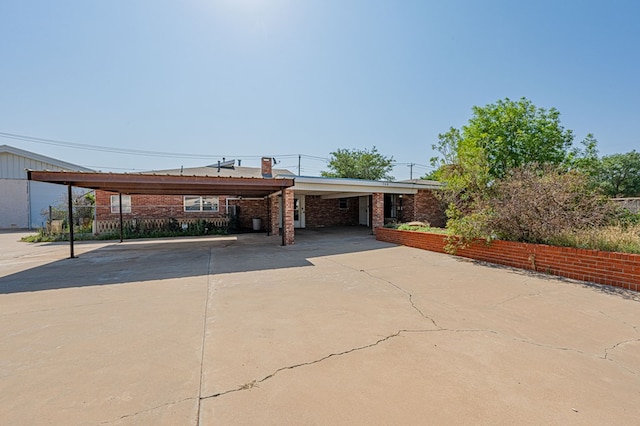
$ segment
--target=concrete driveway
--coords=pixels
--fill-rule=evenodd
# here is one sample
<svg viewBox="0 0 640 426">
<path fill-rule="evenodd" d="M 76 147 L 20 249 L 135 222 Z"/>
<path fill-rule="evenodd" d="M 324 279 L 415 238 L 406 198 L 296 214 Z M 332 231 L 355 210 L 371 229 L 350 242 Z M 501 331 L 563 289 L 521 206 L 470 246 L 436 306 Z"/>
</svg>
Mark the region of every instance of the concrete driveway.
<svg viewBox="0 0 640 426">
<path fill-rule="evenodd" d="M 281 247 L 279 238 L 260 235 L 144 241 L 79 243 L 76 247 L 77 259 L 68 259 L 67 244 L 17 244 L 18 233 L 0 233 L 0 424 L 139 425 L 458 424 L 638 424 L 640 417 L 640 306 L 638 294 L 480 264 L 450 256 L 376 242 L 370 234 L 355 230 L 298 232 L 294 246 Z"/>
</svg>

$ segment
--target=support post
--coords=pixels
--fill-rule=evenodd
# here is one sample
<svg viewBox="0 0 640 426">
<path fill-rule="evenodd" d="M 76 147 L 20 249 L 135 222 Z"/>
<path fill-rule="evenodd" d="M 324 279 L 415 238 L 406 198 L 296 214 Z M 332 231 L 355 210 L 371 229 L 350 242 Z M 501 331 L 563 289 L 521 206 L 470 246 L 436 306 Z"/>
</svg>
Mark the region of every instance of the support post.
<svg viewBox="0 0 640 426">
<path fill-rule="evenodd" d="M 68 183 L 68 222 L 69 230 L 70 252 L 70 259 L 75 258 L 74 251 L 74 237 L 73 214 L 72 191 L 72 185 Z"/>
<path fill-rule="evenodd" d="M 282 192 L 283 196 L 283 232 L 284 240 L 283 245 L 290 245 L 294 244 L 295 237 L 294 216 L 294 191 L 289 188 L 283 188 Z"/>
<path fill-rule="evenodd" d="M 286 245 L 285 240 L 286 227 L 285 224 L 285 199 L 284 188 L 281 189 L 280 202 L 280 210 L 282 220 L 281 229 L 281 233 L 282 241 L 281 245 L 284 246 Z"/>
<path fill-rule="evenodd" d="M 271 197 L 265 197 L 265 199 L 267 203 L 267 208 L 268 212 L 267 217 L 267 236 L 271 236 L 272 227 L 271 223 L 272 217 L 271 208 L 272 210 L 272 201 Z"/>
<path fill-rule="evenodd" d="M 372 230 L 374 234 L 376 229 L 384 226 L 384 193 L 372 193 Z"/>
<path fill-rule="evenodd" d="M 119 193 L 119 215 L 120 241 L 122 244 L 123 240 L 123 218 L 122 199 L 122 193 Z"/>
</svg>

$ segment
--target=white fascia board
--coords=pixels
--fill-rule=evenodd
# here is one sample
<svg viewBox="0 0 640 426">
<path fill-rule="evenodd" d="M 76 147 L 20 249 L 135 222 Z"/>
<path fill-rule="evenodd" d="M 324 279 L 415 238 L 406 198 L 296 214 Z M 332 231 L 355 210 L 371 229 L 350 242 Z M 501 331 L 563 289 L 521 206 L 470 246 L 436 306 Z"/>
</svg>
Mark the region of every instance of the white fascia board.
<svg viewBox="0 0 640 426">
<path fill-rule="evenodd" d="M 316 191 L 340 193 L 380 193 L 403 194 L 413 194 L 417 193 L 418 189 L 440 189 L 439 185 L 432 185 L 420 183 L 387 182 L 352 179 L 333 178 L 296 177 L 293 189 L 300 191 Z"/>
<path fill-rule="evenodd" d="M 331 199 L 348 198 L 353 197 L 368 196 L 372 194 L 369 192 L 354 193 L 352 192 L 341 192 L 339 193 L 331 193 L 323 195 L 321 195 L 320 199 Z"/>
<path fill-rule="evenodd" d="M 333 184 L 327 183 L 308 183 L 300 182 L 297 178 L 292 189 L 295 191 L 300 191 L 342 193 L 348 192 L 353 193 L 384 193 L 413 194 L 417 193 L 417 188 L 413 186 L 400 187 L 394 186 L 360 185 Z"/>
</svg>

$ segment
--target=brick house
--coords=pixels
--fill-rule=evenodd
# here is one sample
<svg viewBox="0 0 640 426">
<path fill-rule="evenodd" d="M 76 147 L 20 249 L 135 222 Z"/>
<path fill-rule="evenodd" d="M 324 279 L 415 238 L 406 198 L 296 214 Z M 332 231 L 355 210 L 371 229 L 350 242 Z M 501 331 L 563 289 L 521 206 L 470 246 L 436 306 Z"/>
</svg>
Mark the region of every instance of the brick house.
<svg viewBox="0 0 640 426">
<path fill-rule="evenodd" d="M 352 179 L 313 177 L 298 177 L 286 169 L 272 169 L 270 158 L 263 158 L 262 168 L 255 168 L 234 166 L 233 161 L 202 167 L 155 171 L 151 173 L 160 176 L 169 175 L 244 178 L 294 179 L 294 186 L 285 190 L 286 194 L 285 207 L 281 206 L 282 194 L 276 193 L 261 197 L 241 197 L 234 194 L 206 195 L 169 195 L 121 194 L 96 190 L 96 215 L 94 223 L 96 233 L 115 231 L 119 228 L 120 208 L 121 201 L 123 221 L 129 225 L 137 223 L 172 220 L 182 226 L 204 219 L 222 226 L 228 224 L 236 230 L 257 229 L 268 232 L 280 232 L 283 214 L 292 217 L 293 229 L 338 226 L 365 226 L 374 228 L 390 221 L 407 222 L 417 220 L 440 226 L 444 225 L 443 210 L 434 194 L 441 184 L 432 181 L 416 180 L 401 182 L 383 182 Z"/>
</svg>

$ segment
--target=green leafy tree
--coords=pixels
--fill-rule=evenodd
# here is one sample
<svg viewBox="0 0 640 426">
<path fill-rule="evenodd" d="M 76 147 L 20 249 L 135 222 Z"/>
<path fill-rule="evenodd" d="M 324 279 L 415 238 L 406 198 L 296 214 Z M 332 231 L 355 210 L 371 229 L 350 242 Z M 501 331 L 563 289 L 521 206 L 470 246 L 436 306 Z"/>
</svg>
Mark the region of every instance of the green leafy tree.
<svg viewBox="0 0 640 426">
<path fill-rule="evenodd" d="M 579 158 L 583 153 L 578 150 L 571 151 L 573 136 L 572 131 L 564 129 L 559 120 L 560 113 L 554 108 L 548 110 L 537 107 L 525 98 L 515 101 L 506 98 L 493 104 L 473 108 L 473 116 L 461 130 L 451 127 L 449 131 L 438 136 L 438 143 L 432 146 L 441 155 L 431 159 L 432 165 L 437 168 L 436 176 L 446 183 L 449 190 L 465 199 L 475 198 L 491 188 L 492 182 L 505 176 L 510 170 L 524 165 L 535 164 L 542 166 L 549 164 L 565 164 L 572 158 Z M 590 134 L 587 143 L 594 142 L 586 150 L 595 148 L 595 140 Z"/>
<path fill-rule="evenodd" d="M 460 129 L 452 128 L 438 136 L 438 142 L 433 147 L 440 155 L 431 159 L 431 163 L 437 170 L 433 175 L 446 185 L 442 195 L 443 201 L 447 204 L 448 228 L 462 237 L 459 241 L 465 243 L 476 238 L 485 238 L 494 234 L 491 224 L 496 213 L 493 207 L 496 200 L 496 192 L 505 178 L 513 179 L 512 171 L 524 167 L 531 173 L 545 173 L 550 166 L 583 171 L 597 163 L 597 142 L 591 134 L 583 141 L 584 149 L 572 149 L 573 133 L 562 126 L 559 119 L 560 114 L 555 108 L 547 109 L 537 107 L 524 97 L 515 102 L 507 98 L 482 107 L 474 107 L 471 119 Z"/>
<path fill-rule="evenodd" d="M 590 132 L 581 143 L 582 148 L 576 147 L 569 151 L 565 164 L 568 169 L 579 171 L 590 176 L 596 175 L 600 162 L 597 146 L 598 142 L 596 138 Z"/>
<path fill-rule="evenodd" d="M 602 157 L 596 168 L 595 175 L 595 180 L 596 184 L 606 195 L 614 197 L 636 197 L 640 196 L 640 154 L 634 150 L 630 152 L 622 154 L 616 154 Z"/>
<path fill-rule="evenodd" d="M 515 102 L 507 98 L 485 106 L 473 108 L 473 116 L 466 125 L 462 127 L 461 138 L 458 150 L 467 146 L 482 150 L 487 162 L 489 175 L 493 178 L 500 178 L 505 176 L 509 170 L 528 164 L 559 164 L 565 161 L 573 141 L 573 132 L 564 129 L 559 120 L 560 113 L 554 108 L 548 109 L 538 108 L 525 98 Z"/>
<path fill-rule="evenodd" d="M 331 158 L 328 164 L 330 171 L 322 171 L 321 175 L 326 177 L 350 178 L 372 180 L 393 180 L 394 178 L 389 173 L 392 169 L 393 157 L 388 157 L 380 154 L 374 145 L 371 151 L 367 150 L 350 149 L 339 149 L 331 153 Z"/>
</svg>

